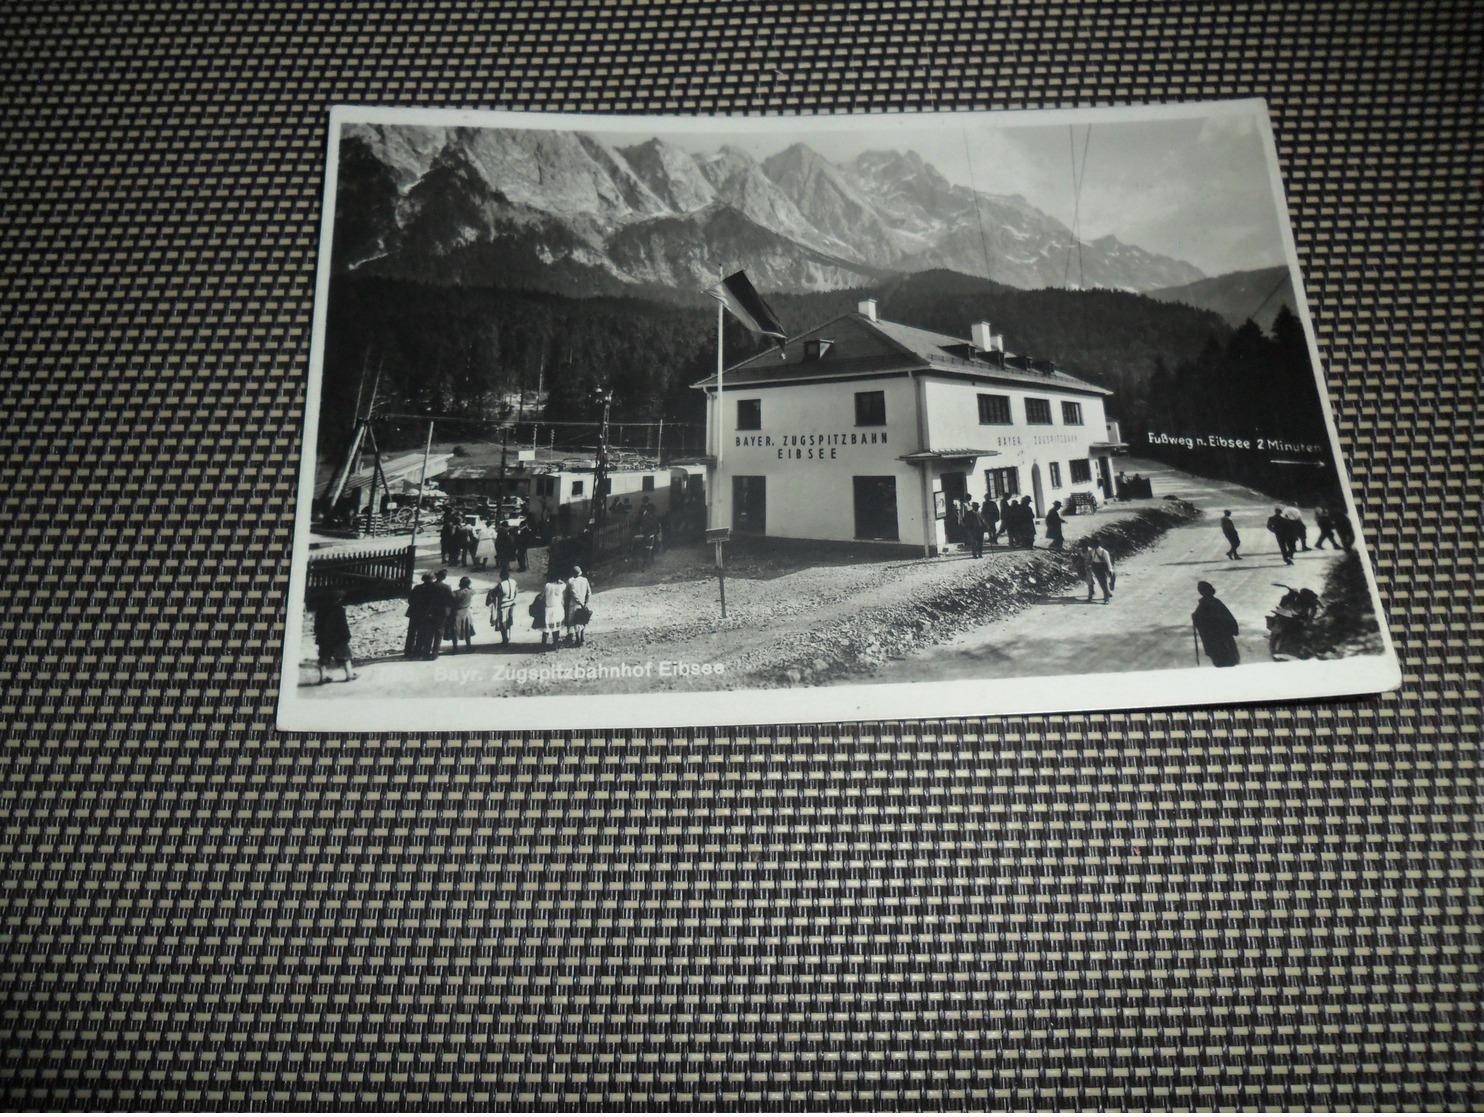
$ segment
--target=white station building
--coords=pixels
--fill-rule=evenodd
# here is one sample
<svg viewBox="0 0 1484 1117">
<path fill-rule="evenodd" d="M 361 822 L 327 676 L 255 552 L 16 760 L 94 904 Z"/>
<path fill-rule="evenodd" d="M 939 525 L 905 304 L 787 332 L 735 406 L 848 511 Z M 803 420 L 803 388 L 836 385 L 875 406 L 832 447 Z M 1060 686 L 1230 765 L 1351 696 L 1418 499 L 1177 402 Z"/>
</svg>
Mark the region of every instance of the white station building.
<svg viewBox="0 0 1484 1117">
<path fill-rule="evenodd" d="M 695 385 L 708 395 L 708 449 L 713 475 L 713 524 L 743 534 L 805 539 L 894 543 L 937 555 L 958 541 L 957 500 L 1030 494 L 1039 517 L 1058 499 L 1113 493 L 1111 455 L 1124 448 L 1105 416 L 1106 389 L 1058 371 L 1052 364 L 1008 354 L 986 321 L 973 325 L 969 341 L 878 319 L 875 301 L 723 371 L 720 407 L 715 375 Z"/>
</svg>

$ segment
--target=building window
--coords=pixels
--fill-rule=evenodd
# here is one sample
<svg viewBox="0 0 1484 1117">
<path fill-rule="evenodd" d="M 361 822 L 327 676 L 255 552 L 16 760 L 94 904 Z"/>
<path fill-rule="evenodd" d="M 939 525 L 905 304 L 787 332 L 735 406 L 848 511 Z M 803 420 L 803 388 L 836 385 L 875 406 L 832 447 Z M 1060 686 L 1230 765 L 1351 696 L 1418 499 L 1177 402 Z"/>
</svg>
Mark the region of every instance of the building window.
<svg viewBox="0 0 1484 1117">
<path fill-rule="evenodd" d="M 1019 494 L 1018 468 L 1014 467 L 990 469 L 985 471 L 986 493 L 988 499 L 999 499 L 1006 496 L 1014 496 Z"/>
<path fill-rule="evenodd" d="M 555 495 L 555 479 L 550 477 L 538 477 L 536 480 L 536 492 L 539 497 L 550 497 Z"/>
<path fill-rule="evenodd" d="M 1061 405 L 1063 425 L 1080 426 L 1083 422 L 1080 402 L 1063 401 Z"/>
<path fill-rule="evenodd" d="M 646 492 L 652 492 L 655 488 L 655 479 L 653 475 L 647 475 L 642 478 L 641 485 L 641 491 Z"/>
<path fill-rule="evenodd" d="M 978 396 L 979 424 L 984 425 L 1009 425 L 1013 423 L 1009 396 L 981 394 Z"/>
<path fill-rule="evenodd" d="M 1062 486 L 1061 467 L 1059 462 L 1051 462 L 1049 465 L 1049 474 L 1050 484 L 1052 488 L 1059 488 Z"/>
<path fill-rule="evenodd" d="M 761 430 L 761 399 L 738 399 L 737 404 L 737 430 Z"/>
<path fill-rule="evenodd" d="M 574 480 L 572 483 L 571 496 L 576 497 L 583 495 L 585 482 L 581 480 Z"/>
<path fill-rule="evenodd" d="M 1049 425 L 1053 423 L 1050 400 L 1029 397 L 1025 399 L 1026 423 L 1034 425 Z"/>
<path fill-rule="evenodd" d="M 1090 483 L 1092 478 L 1090 461 L 1086 459 L 1079 459 L 1070 461 L 1070 475 L 1072 483 Z"/>
<path fill-rule="evenodd" d="M 885 391 L 855 392 L 856 426 L 882 426 L 886 424 Z"/>
<path fill-rule="evenodd" d="M 817 361 L 825 356 L 833 344 L 833 339 L 812 339 L 804 342 L 804 356 L 806 361 Z"/>
</svg>

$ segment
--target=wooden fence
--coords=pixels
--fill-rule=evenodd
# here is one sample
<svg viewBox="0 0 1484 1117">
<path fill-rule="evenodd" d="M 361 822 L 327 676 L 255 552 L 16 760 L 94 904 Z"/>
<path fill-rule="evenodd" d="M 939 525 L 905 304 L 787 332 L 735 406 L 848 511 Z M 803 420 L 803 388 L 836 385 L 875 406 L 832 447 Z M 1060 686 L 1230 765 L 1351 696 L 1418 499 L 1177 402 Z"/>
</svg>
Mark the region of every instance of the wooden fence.
<svg viewBox="0 0 1484 1117">
<path fill-rule="evenodd" d="M 309 561 L 305 602 L 311 606 L 322 597 L 334 591 L 343 592 L 347 602 L 363 602 L 406 597 L 412 585 L 414 549 L 410 546 L 399 550 L 340 552 L 324 555 L 311 555 Z"/>
</svg>

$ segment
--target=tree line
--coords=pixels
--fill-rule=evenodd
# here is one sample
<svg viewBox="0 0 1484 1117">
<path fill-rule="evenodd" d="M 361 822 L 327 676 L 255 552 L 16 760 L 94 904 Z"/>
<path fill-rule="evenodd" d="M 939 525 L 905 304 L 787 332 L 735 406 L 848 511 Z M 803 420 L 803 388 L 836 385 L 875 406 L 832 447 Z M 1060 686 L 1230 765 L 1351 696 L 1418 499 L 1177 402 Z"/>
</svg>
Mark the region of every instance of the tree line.
<svg viewBox="0 0 1484 1117">
<path fill-rule="evenodd" d="M 320 419 L 320 447 L 333 455 L 350 436 L 356 406 L 377 382 L 378 413 L 443 415 L 471 420 L 470 432 L 516 418 L 595 424 L 602 415 L 602 392 L 612 391 L 612 421 L 705 424 L 704 396 L 690 386 L 715 371 L 715 302 L 696 292 L 685 301 L 609 296 L 574 298 L 538 292 L 422 284 L 405 280 L 347 275 L 332 280 Z M 1114 390 L 1109 406 L 1135 450 L 1187 468 L 1283 492 L 1298 477 L 1333 484 L 1333 468 L 1275 466 L 1256 452 L 1190 451 L 1148 443 L 1149 433 L 1255 438 L 1297 445 L 1327 445 L 1302 327 L 1289 311 L 1279 314 L 1270 337 L 1250 322 L 1233 331 L 1217 314 L 1118 291 L 1021 290 L 940 270 L 905 276 L 878 288 L 766 296 L 788 332 L 798 333 L 855 309 L 861 298 L 876 297 L 881 317 L 963 338 L 975 321 L 989 320 L 1011 351 L 1054 360 L 1066 371 Z M 724 352 L 729 365 L 768 346 L 727 317 Z M 424 429 L 414 422 L 385 421 L 376 428 L 385 450 L 418 445 Z M 545 392 L 539 414 L 519 410 L 511 394 Z"/>
</svg>

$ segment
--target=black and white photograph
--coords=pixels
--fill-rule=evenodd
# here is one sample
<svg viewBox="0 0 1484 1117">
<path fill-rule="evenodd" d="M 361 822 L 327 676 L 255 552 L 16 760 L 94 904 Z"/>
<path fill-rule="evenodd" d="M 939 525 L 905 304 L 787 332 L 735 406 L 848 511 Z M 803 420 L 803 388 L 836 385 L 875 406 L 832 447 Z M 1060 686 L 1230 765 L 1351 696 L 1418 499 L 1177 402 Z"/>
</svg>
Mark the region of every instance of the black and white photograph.
<svg viewBox="0 0 1484 1117">
<path fill-rule="evenodd" d="M 841 116 L 669 118 L 337 107 L 329 117 L 325 196 L 279 710 L 288 730 L 566 729 L 893 719 L 1287 700 L 1388 691 L 1401 683 L 1319 364 L 1266 108 L 1260 100 L 1120 109 Z"/>
</svg>

